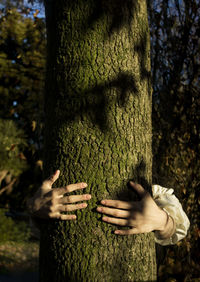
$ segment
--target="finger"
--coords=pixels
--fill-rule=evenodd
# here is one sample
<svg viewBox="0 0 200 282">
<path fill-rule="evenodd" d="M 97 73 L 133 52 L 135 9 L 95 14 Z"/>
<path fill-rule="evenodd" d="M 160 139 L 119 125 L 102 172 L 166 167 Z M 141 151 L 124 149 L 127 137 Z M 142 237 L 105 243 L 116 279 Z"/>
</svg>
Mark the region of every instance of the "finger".
<svg viewBox="0 0 200 282">
<path fill-rule="evenodd" d="M 71 214 L 67 215 L 61 214 L 59 212 L 55 212 L 53 213 L 49 213 L 49 218 L 54 219 L 69 220 L 74 220 L 76 219 L 76 215 Z"/>
<path fill-rule="evenodd" d="M 109 223 L 122 226 L 130 226 L 130 220 L 128 220 L 117 218 L 107 217 L 103 217 L 102 220 Z"/>
<path fill-rule="evenodd" d="M 113 216 L 119 218 L 129 218 L 131 216 L 131 212 L 126 210 L 115 209 L 104 207 L 97 207 L 97 211 L 101 213 L 102 213 Z"/>
<path fill-rule="evenodd" d="M 43 182 L 42 187 L 43 188 L 51 188 L 54 182 L 58 179 L 60 174 L 60 170 L 56 170 L 54 174 L 53 174 Z"/>
<path fill-rule="evenodd" d="M 76 210 L 83 209 L 87 207 L 87 204 L 85 203 L 81 203 L 83 204 L 71 205 L 60 205 L 58 208 L 59 212 L 68 212 Z"/>
<path fill-rule="evenodd" d="M 71 184 L 67 185 L 64 189 L 65 189 L 65 193 L 69 193 L 74 191 L 83 189 L 87 187 L 87 183 L 86 183 L 80 182 L 82 183 Z"/>
<path fill-rule="evenodd" d="M 76 220 L 77 216 L 76 218 L 76 215 L 65 215 L 61 214 L 60 217 L 61 220 Z"/>
<path fill-rule="evenodd" d="M 89 194 L 86 194 L 82 195 L 76 195 L 66 196 L 60 199 L 59 202 L 60 203 L 65 204 L 69 203 L 73 203 L 81 201 L 89 200 L 91 199 L 91 195 Z"/>
<path fill-rule="evenodd" d="M 135 228 L 130 228 L 132 229 L 122 230 L 116 230 L 114 233 L 118 235 L 130 235 L 142 233 L 140 231 Z"/>
<path fill-rule="evenodd" d="M 131 186 L 137 193 L 141 198 L 145 197 L 148 193 L 140 184 L 137 184 L 132 181 L 130 181 L 130 184 Z"/>
<path fill-rule="evenodd" d="M 129 202 L 117 200 L 109 200 L 105 199 L 107 200 L 102 200 L 101 203 L 103 205 L 116 208 L 121 209 L 126 209 L 128 210 L 133 208 L 133 202 Z"/>
</svg>

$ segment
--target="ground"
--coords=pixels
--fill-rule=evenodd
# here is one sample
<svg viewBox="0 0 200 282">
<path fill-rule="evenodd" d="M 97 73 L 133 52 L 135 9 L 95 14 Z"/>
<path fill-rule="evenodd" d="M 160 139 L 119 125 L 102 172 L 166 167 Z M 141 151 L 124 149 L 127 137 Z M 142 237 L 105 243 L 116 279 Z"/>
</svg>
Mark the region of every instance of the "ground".
<svg viewBox="0 0 200 282">
<path fill-rule="evenodd" d="M 38 282 L 38 268 L 39 246 L 39 242 L 26 242 L 28 243 L 20 242 L 7 242 L 0 245 L 0 282 Z"/>
</svg>

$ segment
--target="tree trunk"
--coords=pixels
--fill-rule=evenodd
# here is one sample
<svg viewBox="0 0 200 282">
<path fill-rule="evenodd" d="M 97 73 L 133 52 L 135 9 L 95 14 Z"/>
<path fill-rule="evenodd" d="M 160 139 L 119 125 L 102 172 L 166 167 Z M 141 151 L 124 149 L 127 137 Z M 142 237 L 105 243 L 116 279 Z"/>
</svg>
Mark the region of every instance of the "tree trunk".
<svg viewBox="0 0 200 282">
<path fill-rule="evenodd" d="M 156 265 L 154 237 L 151 233 L 125 237 L 112 234 L 117 227 L 101 222 L 101 216 L 95 210 L 99 201 L 106 198 L 128 200 L 135 198 L 127 188 L 128 180 L 132 179 L 140 183 L 150 191 L 152 162 L 151 147 L 151 96 L 150 73 L 150 49 L 146 2 L 142 0 L 127 0 L 123 1 L 115 0 L 73 0 L 61 1 L 46 0 L 47 40 L 47 68 L 45 105 L 46 117 L 45 142 L 45 161 L 44 168 L 46 177 L 56 169 L 60 169 L 62 174 L 55 186 L 60 186 L 83 181 L 88 183 L 88 187 L 84 192 L 92 194 L 92 199 L 86 209 L 77 212 L 78 217 L 76 222 L 49 221 L 42 224 L 40 256 L 40 281 L 47 281 L 145 281 L 151 281 L 156 280 Z"/>
</svg>

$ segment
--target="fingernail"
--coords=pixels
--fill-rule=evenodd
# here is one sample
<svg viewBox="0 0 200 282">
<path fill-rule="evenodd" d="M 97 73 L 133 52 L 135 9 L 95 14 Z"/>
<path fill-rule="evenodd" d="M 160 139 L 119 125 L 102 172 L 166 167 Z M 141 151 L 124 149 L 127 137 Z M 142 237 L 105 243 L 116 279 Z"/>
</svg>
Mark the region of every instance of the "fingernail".
<svg viewBox="0 0 200 282">
<path fill-rule="evenodd" d="M 97 207 L 97 211 L 102 212 L 102 208 L 101 207 Z"/>
<path fill-rule="evenodd" d="M 86 208 L 87 206 L 86 202 L 85 204 L 84 202 L 82 205 L 83 208 Z"/>
<path fill-rule="evenodd" d="M 87 187 L 87 183 L 82 183 L 82 187 Z"/>
<path fill-rule="evenodd" d="M 88 200 L 91 199 L 91 195 L 86 195 L 86 199 Z"/>
<path fill-rule="evenodd" d="M 105 202 L 107 201 L 103 200 L 101 202 L 103 205 L 107 203 Z"/>
<path fill-rule="evenodd" d="M 113 232 L 116 234 L 120 234 L 120 232 L 121 231 L 117 230 Z"/>
<path fill-rule="evenodd" d="M 107 221 L 107 217 L 103 217 L 102 219 L 103 221 Z"/>
<path fill-rule="evenodd" d="M 71 218 L 74 220 L 75 218 L 76 220 L 76 215 L 73 215 Z"/>
<path fill-rule="evenodd" d="M 134 185 L 135 183 L 132 181 L 130 181 L 130 184 Z"/>
</svg>

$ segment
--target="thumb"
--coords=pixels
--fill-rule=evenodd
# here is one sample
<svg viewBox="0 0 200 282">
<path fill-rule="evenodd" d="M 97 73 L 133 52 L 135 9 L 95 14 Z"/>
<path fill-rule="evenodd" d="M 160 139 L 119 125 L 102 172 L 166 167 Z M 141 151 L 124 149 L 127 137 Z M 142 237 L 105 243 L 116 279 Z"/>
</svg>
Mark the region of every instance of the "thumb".
<svg viewBox="0 0 200 282">
<path fill-rule="evenodd" d="M 57 170 L 53 173 L 55 174 L 53 174 L 43 182 L 42 187 L 44 189 L 51 189 L 54 182 L 58 179 L 60 174 L 60 170 Z"/>
<path fill-rule="evenodd" d="M 132 181 L 130 181 L 130 185 L 137 193 L 141 198 L 143 198 L 149 193 L 139 184 L 135 183 Z"/>
</svg>

